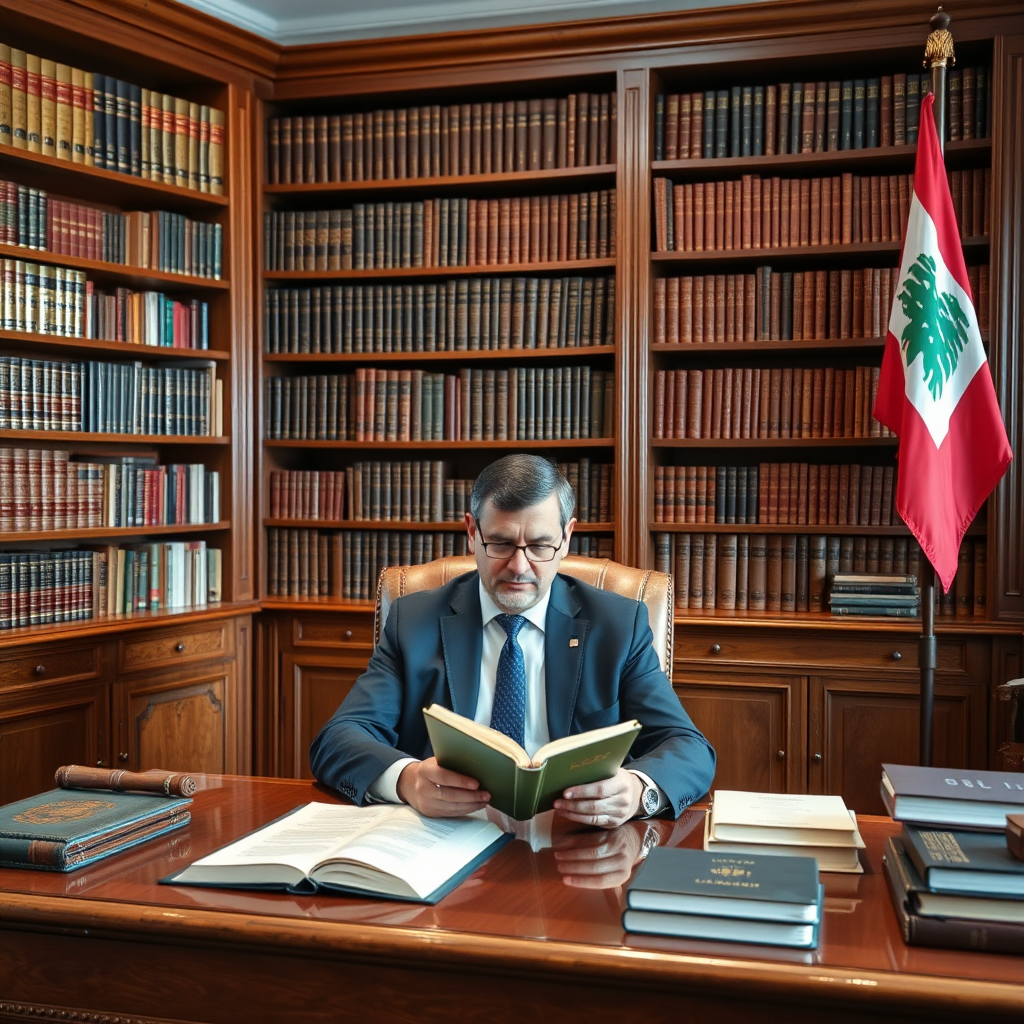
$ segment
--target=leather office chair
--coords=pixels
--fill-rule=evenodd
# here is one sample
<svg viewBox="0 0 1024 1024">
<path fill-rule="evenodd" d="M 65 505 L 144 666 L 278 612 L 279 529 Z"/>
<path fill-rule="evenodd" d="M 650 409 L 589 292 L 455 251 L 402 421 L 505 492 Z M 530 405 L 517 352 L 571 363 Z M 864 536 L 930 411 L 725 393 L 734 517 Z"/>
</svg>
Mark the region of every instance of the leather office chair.
<svg viewBox="0 0 1024 1024">
<path fill-rule="evenodd" d="M 562 560 L 559 571 L 580 579 L 593 586 L 644 602 L 648 610 L 654 646 L 666 675 L 671 683 L 673 640 L 673 588 L 671 575 L 657 571 L 632 568 L 607 559 L 568 555 Z M 443 557 L 423 564 L 385 567 L 378 578 L 374 628 L 374 643 L 378 641 L 392 603 L 397 598 L 409 593 L 437 588 L 455 577 L 476 569 L 475 558 L 471 555 Z"/>
</svg>

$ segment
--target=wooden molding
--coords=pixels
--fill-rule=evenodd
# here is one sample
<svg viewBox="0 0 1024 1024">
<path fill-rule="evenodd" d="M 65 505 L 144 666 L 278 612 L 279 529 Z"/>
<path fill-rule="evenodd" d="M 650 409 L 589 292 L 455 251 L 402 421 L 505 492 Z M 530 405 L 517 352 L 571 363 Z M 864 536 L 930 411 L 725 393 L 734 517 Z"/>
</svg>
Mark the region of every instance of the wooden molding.
<svg viewBox="0 0 1024 1024">
<path fill-rule="evenodd" d="M 933 0 L 862 0 L 854 6 L 846 0 L 781 0 L 708 10 L 695 10 L 578 22 L 284 47 L 275 73 L 274 98 L 290 99 L 364 90 L 367 77 L 430 72 L 454 73 L 484 66 L 492 79 L 497 71 L 525 61 L 571 61 L 570 73 L 591 73 L 602 69 L 579 62 L 601 58 L 608 72 L 631 54 L 666 49 L 858 30 L 876 34 L 888 29 L 920 27 L 922 48 L 929 18 L 936 8 Z M 965 10 L 952 12 L 954 35 L 958 18 L 973 21 L 1021 13 L 1018 0 L 974 0 Z"/>
</svg>

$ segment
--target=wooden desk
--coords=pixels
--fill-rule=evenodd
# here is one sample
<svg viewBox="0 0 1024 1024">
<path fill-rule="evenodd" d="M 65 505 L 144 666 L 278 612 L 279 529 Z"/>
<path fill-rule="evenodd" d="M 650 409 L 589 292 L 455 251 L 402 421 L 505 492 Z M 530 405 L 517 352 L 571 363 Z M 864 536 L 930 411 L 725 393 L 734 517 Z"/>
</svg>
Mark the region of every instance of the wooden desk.
<svg viewBox="0 0 1024 1024">
<path fill-rule="evenodd" d="M 436 907 L 360 899 L 303 897 L 159 886 L 156 880 L 310 799 L 330 800 L 330 796 L 306 782 L 201 776 L 191 825 L 180 833 L 69 875 L 0 869 L 0 1021 L 29 1021 L 51 1016 L 74 1021 L 372 1021 L 543 1021 L 667 1020 L 851 1022 L 855 1021 L 1024 1019 L 1024 960 L 1008 956 L 909 948 L 902 942 L 881 871 L 882 840 L 896 828 L 888 819 L 865 818 L 861 826 L 867 845 L 864 876 L 825 875 L 827 896 L 820 948 L 812 952 L 631 936 L 620 928 L 623 889 L 567 886 L 552 848 L 533 850 L 527 842 L 512 842 Z M 657 824 L 662 845 L 699 845 L 704 811 L 693 808 L 678 822 Z M 630 823 L 631 836 L 565 830 L 556 843 L 636 847 L 646 825 Z"/>
</svg>

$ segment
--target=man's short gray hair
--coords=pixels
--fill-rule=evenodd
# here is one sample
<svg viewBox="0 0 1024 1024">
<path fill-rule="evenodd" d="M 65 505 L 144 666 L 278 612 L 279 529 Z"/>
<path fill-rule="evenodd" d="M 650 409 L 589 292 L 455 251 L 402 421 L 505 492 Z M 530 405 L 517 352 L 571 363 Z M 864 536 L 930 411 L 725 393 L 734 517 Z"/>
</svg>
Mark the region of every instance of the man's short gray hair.
<svg viewBox="0 0 1024 1024">
<path fill-rule="evenodd" d="M 557 494 L 560 512 L 560 524 L 563 534 L 575 508 L 576 500 L 572 487 L 553 461 L 537 455 L 518 453 L 504 457 L 489 465 L 476 478 L 470 500 L 470 514 L 479 522 L 485 503 L 489 500 L 499 511 L 516 512 L 544 501 L 553 493 Z"/>
</svg>

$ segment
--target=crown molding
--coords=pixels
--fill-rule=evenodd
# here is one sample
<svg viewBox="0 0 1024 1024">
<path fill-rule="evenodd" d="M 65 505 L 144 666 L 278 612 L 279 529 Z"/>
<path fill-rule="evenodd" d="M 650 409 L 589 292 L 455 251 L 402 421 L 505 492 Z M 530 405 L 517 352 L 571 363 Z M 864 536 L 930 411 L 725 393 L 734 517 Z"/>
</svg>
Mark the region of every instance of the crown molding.
<svg viewBox="0 0 1024 1024">
<path fill-rule="evenodd" d="M 762 0 L 733 6 L 542 25 L 284 47 L 275 78 L 275 97 L 285 99 L 306 96 L 304 83 L 315 84 L 314 95 L 351 91 L 361 79 L 392 75 L 467 70 L 484 65 L 491 71 L 533 60 L 578 62 L 603 60 L 612 68 L 630 55 L 673 48 L 684 50 L 719 43 L 817 35 L 860 29 L 868 35 L 920 27 L 922 48 L 935 0 Z M 973 0 L 965 12 L 951 11 L 954 35 L 957 22 L 1004 18 L 1021 13 L 1019 0 Z"/>
</svg>

